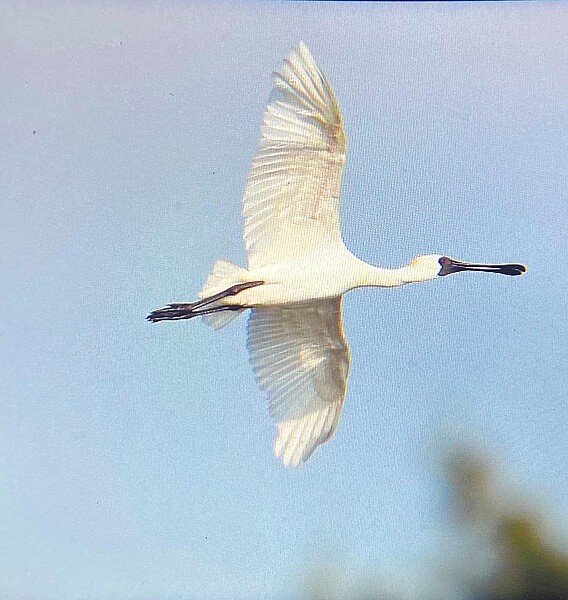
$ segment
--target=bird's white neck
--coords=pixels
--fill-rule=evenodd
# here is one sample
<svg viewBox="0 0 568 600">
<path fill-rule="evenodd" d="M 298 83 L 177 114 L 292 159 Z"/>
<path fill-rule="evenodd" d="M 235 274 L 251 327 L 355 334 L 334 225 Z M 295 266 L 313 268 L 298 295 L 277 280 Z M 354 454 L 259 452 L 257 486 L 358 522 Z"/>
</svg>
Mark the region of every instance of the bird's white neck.
<svg viewBox="0 0 568 600">
<path fill-rule="evenodd" d="M 396 287 L 411 283 L 426 281 L 433 279 L 432 275 L 428 273 L 424 273 L 421 269 L 417 268 L 410 263 L 403 267 L 395 269 L 386 269 L 373 266 L 365 263 L 361 263 L 357 273 L 357 279 L 355 287 Z"/>
</svg>

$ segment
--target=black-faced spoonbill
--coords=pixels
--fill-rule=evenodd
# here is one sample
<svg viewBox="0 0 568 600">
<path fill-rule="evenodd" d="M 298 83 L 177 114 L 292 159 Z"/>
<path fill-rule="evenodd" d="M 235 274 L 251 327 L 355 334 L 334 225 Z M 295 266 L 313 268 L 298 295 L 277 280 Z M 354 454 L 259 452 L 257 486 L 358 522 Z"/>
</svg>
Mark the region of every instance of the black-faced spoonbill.
<svg viewBox="0 0 568 600">
<path fill-rule="evenodd" d="M 270 411 L 276 422 L 274 452 L 286 466 L 297 466 L 308 459 L 315 449 L 333 436 L 339 420 L 344 399 L 349 368 L 349 351 L 342 331 L 341 316 L 341 296 L 349 290 L 364 286 L 394 287 L 433 279 L 466 270 L 519 275 L 527 270 L 522 264 L 487 265 L 461 262 L 441 255 L 418 256 L 399 269 L 377 268 L 361 261 L 346 248 L 341 237 L 339 218 L 339 192 L 346 151 L 346 140 L 339 108 L 330 84 L 304 44 L 300 43 L 290 54 L 274 77 L 275 93 L 264 114 L 259 147 L 253 159 L 243 198 L 244 226 L 243 237 L 248 256 L 248 269 L 242 268 L 223 260 L 216 262 L 202 289 L 197 302 L 172 304 L 152 312 L 147 318 L 152 322 L 185 319 L 201 316 L 214 328 L 222 327 L 244 310 L 251 309 L 248 325 L 248 346 L 258 382 L 268 395 Z"/>
</svg>

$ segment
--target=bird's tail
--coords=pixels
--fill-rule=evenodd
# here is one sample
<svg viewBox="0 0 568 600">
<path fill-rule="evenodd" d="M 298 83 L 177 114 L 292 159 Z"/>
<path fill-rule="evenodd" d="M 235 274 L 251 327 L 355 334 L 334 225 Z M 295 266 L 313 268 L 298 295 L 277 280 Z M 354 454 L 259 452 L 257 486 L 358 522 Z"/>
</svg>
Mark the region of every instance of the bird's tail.
<svg viewBox="0 0 568 600">
<path fill-rule="evenodd" d="M 265 282 L 252 280 L 248 271 L 227 261 L 217 261 L 214 266 L 212 271 L 205 282 L 198 296 L 198 300 L 191 303 L 175 303 L 153 311 L 148 315 L 147 319 L 152 322 L 157 322 L 167 320 L 173 320 L 190 319 L 201 315 L 207 324 L 216 329 L 226 325 L 249 306 L 223 302 L 225 298 L 237 295 L 241 292 L 252 287 L 261 285 Z"/>
<path fill-rule="evenodd" d="M 245 269 L 225 260 L 218 260 L 214 265 L 212 270 L 202 287 L 198 295 L 200 299 L 206 298 L 219 293 L 237 284 L 251 282 L 249 272 Z M 219 329 L 227 324 L 237 317 L 246 308 L 240 309 L 233 309 L 235 310 L 215 312 L 203 316 L 204 321 L 211 327 L 215 329 Z"/>
</svg>

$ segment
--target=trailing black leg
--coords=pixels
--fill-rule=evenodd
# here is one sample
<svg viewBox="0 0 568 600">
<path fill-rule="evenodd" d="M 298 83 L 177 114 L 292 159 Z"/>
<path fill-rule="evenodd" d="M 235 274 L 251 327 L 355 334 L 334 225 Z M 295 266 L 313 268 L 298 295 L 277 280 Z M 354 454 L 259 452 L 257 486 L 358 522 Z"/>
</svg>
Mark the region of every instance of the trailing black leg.
<svg viewBox="0 0 568 600">
<path fill-rule="evenodd" d="M 203 298 L 193 303 L 192 304 L 193 308 L 199 308 L 213 303 L 227 297 L 236 295 L 244 290 L 264 284 L 264 281 L 255 281 L 251 282 L 246 282 L 234 285 L 218 293 L 208 297 Z"/>
<path fill-rule="evenodd" d="M 146 318 L 148 321 L 155 322 L 166 320 L 176 320 L 192 318 L 195 314 L 191 303 L 182 304 L 178 303 L 176 304 L 171 304 L 166 307 L 155 310 L 149 314 Z"/>
<path fill-rule="evenodd" d="M 194 309 L 190 303 L 186 304 L 173 304 L 163 308 L 155 310 L 146 317 L 149 322 L 157 322 L 165 320 L 181 320 L 226 311 L 235 311 L 242 310 L 243 307 L 239 306 L 233 306 L 223 305 L 215 307 L 199 309 Z"/>
<path fill-rule="evenodd" d="M 192 303 L 173 303 L 163 308 L 158 309 L 150 313 L 146 318 L 152 322 L 158 322 L 164 320 L 176 320 L 189 319 L 198 316 L 212 314 L 217 312 L 242 310 L 246 306 L 230 305 L 224 305 L 212 306 L 210 305 L 226 297 L 236 295 L 242 291 L 263 284 L 263 281 L 255 281 L 236 284 L 214 295 L 204 298 Z"/>
</svg>

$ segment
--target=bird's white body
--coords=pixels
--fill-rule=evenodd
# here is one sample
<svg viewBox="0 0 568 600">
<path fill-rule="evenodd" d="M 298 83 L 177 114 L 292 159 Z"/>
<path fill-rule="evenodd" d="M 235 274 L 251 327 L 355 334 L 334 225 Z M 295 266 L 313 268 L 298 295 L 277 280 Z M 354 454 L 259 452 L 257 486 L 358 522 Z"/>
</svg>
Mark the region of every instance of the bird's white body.
<svg viewBox="0 0 568 600">
<path fill-rule="evenodd" d="M 253 159 L 243 198 L 244 228 L 243 236 L 248 258 L 248 269 L 242 268 L 222 260 L 215 264 L 199 295 L 201 300 L 195 303 L 170 305 L 151 314 L 149 320 L 178 319 L 202 315 L 209 325 L 219 329 L 242 311 L 251 309 L 248 331 L 248 346 L 259 385 L 266 391 L 277 429 L 274 450 L 287 466 L 295 466 L 308 459 L 315 449 L 333 436 L 339 420 L 344 399 L 349 368 L 349 353 L 341 326 L 341 297 L 348 290 L 367 286 L 390 287 L 425 281 L 460 270 L 486 270 L 516 275 L 525 271 L 522 265 L 469 265 L 436 255 L 417 257 L 400 269 L 381 269 L 362 262 L 345 247 L 340 233 L 339 202 L 341 179 L 347 144 L 339 108 L 330 85 L 304 44 L 300 43 L 290 54 L 278 72 L 274 73 L 275 93 L 264 114 L 260 145 Z"/>
<path fill-rule="evenodd" d="M 339 246 L 325 250 L 316 249 L 296 263 L 281 263 L 270 265 L 247 271 L 247 281 L 263 281 L 264 285 L 244 290 L 238 296 L 228 297 L 221 304 L 252 307 L 275 306 L 308 302 L 320 299 L 341 297 L 346 292 L 359 287 L 396 287 L 406 284 L 432 279 L 431 270 L 425 270 L 411 264 L 399 269 L 381 269 L 368 264 L 360 260 L 345 247 Z M 432 262 L 437 262 L 440 255 L 432 255 Z M 436 264 L 436 270 L 440 271 L 440 266 Z M 246 280 L 241 276 L 239 282 Z"/>
</svg>

